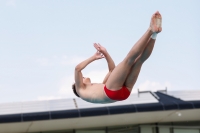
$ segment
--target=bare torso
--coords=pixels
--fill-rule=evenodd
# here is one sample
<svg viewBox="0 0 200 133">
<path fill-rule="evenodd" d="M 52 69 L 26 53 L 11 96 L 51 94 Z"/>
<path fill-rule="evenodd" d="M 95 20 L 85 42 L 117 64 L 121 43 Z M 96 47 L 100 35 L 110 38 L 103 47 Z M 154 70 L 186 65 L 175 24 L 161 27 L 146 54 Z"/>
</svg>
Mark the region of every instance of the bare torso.
<svg viewBox="0 0 200 133">
<path fill-rule="evenodd" d="M 95 103 L 111 103 L 116 102 L 116 101 L 109 99 L 106 95 L 104 91 L 104 88 L 105 84 L 97 83 L 93 83 L 89 84 L 85 84 L 86 88 L 85 86 L 85 89 L 80 89 L 78 92 L 81 98 L 84 100 L 88 102 Z"/>
</svg>

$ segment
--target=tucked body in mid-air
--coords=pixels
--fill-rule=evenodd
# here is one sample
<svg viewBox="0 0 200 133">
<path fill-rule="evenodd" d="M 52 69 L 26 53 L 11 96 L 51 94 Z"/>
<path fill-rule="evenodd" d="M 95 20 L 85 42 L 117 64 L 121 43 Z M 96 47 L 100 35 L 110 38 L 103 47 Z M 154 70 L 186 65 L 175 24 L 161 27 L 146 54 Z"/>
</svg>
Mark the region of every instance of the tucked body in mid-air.
<svg viewBox="0 0 200 133">
<path fill-rule="evenodd" d="M 75 69 L 75 82 L 72 87 L 73 90 L 76 95 L 77 96 L 88 102 L 95 103 L 110 103 L 127 99 L 128 98 L 137 79 L 141 69 L 142 65 L 145 61 L 150 56 L 154 46 L 156 39 L 157 34 L 162 31 L 161 22 L 162 18 L 160 13 L 157 10 L 157 12 L 153 14 L 151 19 L 150 26 L 144 34 L 136 43 L 131 49 L 123 61 L 116 66 L 114 62 L 109 54 L 105 48 L 99 44 L 95 43 L 94 42 L 94 47 L 95 47 L 97 51 L 94 55 L 77 65 Z M 104 58 L 107 60 L 108 66 L 109 71 L 104 80 L 102 83 L 91 83 L 91 82 L 90 78 L 83 77 L 82 73 L 81 71 L 89 64 L 93 61 Z"/>
</svg>

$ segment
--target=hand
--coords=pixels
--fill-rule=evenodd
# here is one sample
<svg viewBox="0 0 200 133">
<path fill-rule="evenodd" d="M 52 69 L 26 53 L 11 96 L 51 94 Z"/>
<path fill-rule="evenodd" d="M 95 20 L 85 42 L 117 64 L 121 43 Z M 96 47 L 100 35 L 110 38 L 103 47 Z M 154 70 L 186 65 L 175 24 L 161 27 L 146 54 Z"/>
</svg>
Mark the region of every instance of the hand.
<svg viewBox="0 0 200 133">
<path fill-rule="evenodd" d="M 105 54 L 107 52 L 105 48 L 98 43 L 99 44 L 95 43 L 94 42 L 94 47 L 100 52 L 103 54 Z"/>
<path fill-rule="evenodd" d="M 94 55 L 94 57 L 96 60 L 104 58 L 104 56 L 101 52 L 97 51 Z"/>
</svg>

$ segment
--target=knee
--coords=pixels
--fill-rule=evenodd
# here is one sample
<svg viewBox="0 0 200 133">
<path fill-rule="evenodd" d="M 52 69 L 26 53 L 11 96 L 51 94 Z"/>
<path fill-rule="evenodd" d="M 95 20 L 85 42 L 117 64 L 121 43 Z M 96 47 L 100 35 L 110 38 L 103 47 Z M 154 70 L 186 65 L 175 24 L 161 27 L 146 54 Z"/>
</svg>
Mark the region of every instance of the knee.
<svg viewBox="0 0 200 133">
<path fill-rule="evenodd" d="M 136 59 L 134 58 L 126 58 L 124 61 L 124 62 L 126 65 L 131 67 L 135 62 Z"/>
<path fill-rule="evenodd" d="M 143 64 L 144 63 L 146 59 L 144 58 L 142 58 L 142 56 L 138 58 L 136 62 L 138 64 Z"/>
<path fill-rule="evenodd" d="M 135 53 L 135 54 L 130 56 L 129 54 L 127 55 L 125 59 L 127 64 L 132 66 L 141 56 L 142 55 L 136 52 Z"/>
</svg>

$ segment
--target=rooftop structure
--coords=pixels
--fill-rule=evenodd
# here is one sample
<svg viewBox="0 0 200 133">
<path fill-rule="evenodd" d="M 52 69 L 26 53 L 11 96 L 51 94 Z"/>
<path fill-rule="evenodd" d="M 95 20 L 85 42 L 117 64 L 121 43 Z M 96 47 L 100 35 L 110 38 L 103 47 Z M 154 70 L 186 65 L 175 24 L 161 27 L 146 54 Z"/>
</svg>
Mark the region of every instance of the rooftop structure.
<svg viewBox="0 0 200 133">
<path fill-rule="evenodd" d="M 144 93 L 132 94 L 128 99 L 114 103 L 108 104 L 97 104 L 89 103 L 84 101 L 79 98 L 41 101 L 18 102 L 14 103 L 0 103 L 0 133 L 13 132 L 33 132 L 46 131 L 75 129 L 90 128 L 105 127 L 114 126 L 121 126 L 131 124 L 159 123 L 173 122 L 196 121 L 200 121 L 200 91 L 174 91 L 164 92 L 159 91 L 155 92 L 148 92 Z"/>
</svg>

